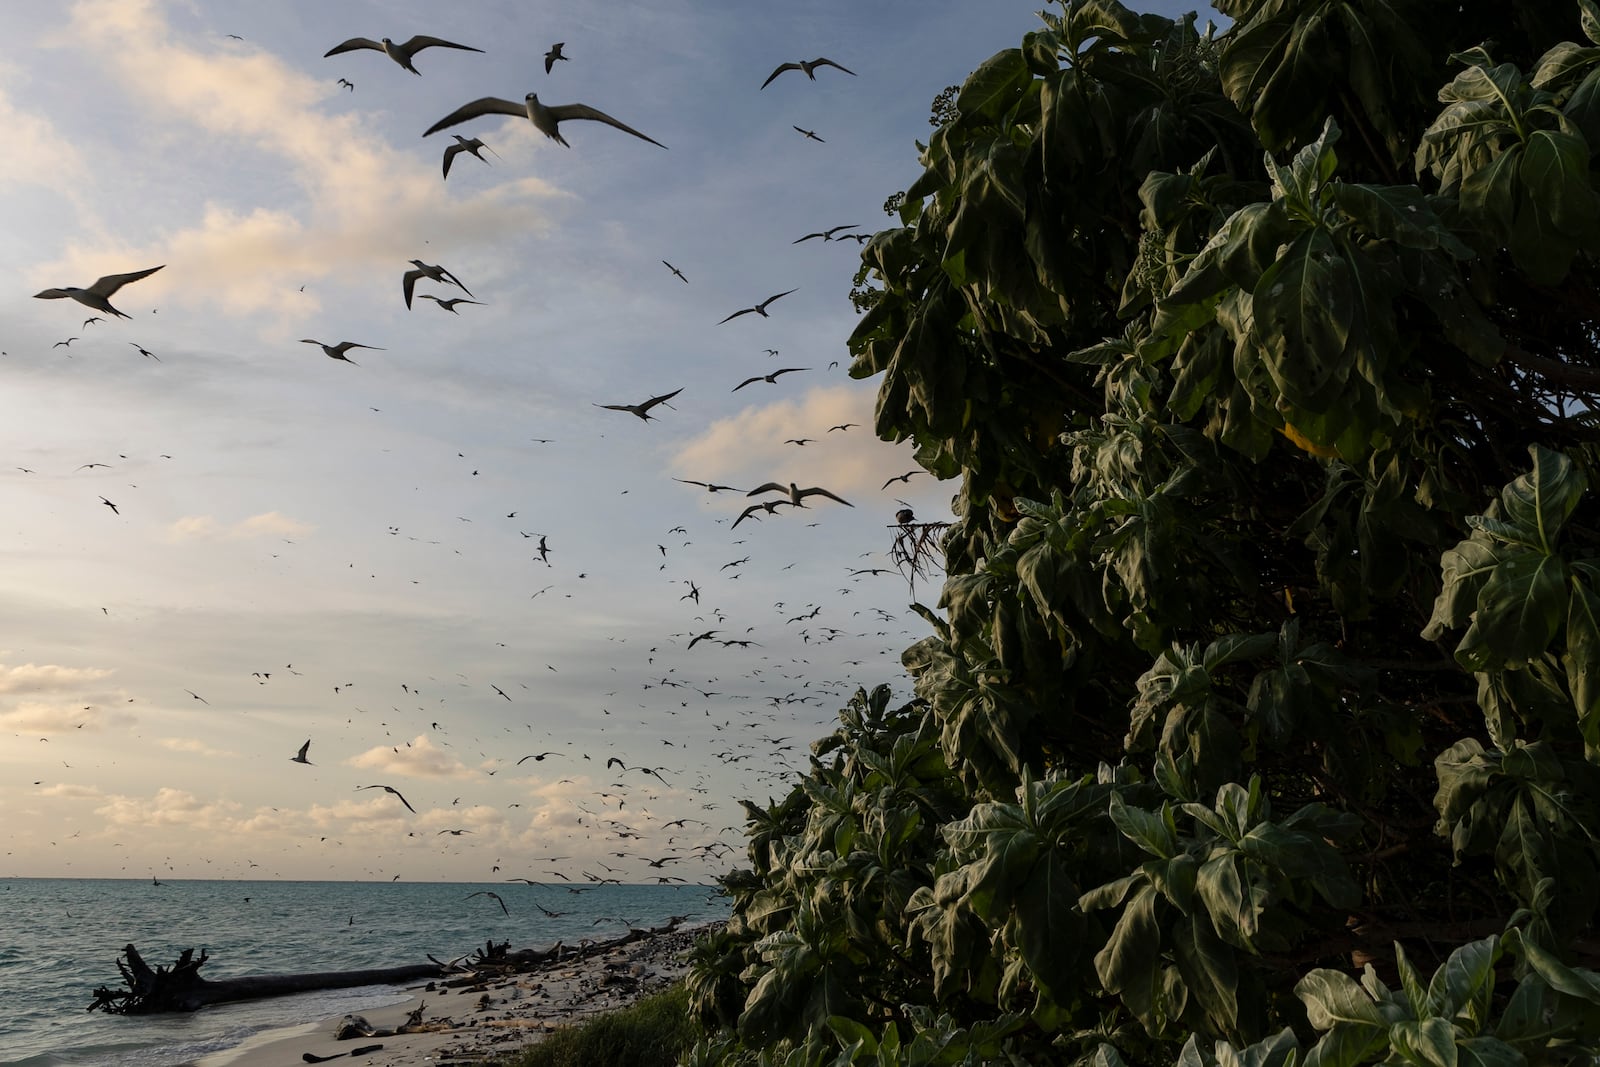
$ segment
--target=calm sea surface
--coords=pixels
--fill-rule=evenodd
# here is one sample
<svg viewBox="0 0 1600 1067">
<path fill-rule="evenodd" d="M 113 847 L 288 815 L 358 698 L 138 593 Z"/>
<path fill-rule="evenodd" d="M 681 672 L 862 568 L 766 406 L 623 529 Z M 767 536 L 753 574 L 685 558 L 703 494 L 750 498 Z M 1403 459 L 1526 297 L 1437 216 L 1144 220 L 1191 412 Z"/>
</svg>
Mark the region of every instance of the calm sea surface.
<svg viewBox="0 0 1600 1067">
<path fill-rule="evenodd" d="M 150 966 L 170 964 L 188 946 L 211 953 L 202 975 L 211 978 L 397 966 L 461 956 L 492 940 L 511 940 L 513 949 L 617 936 L 632 925 L 657 926 L 674 914 L 698 923 L 727 917 L 727 901 L 705 886 L 602 886 L 575 895 L 561 885 L 419 883 L 171 881 L 157 887 L 147 881 L 110 879 L 0 879 L 0 1067 L 72 1064 L 99 1067 L 176 1067 L 236 1046 L 258 1033 L 404 1000 L 394 986 L 330 991 L 211 1007 L 185 1015 L 125 1017 L 85 1012 L 96 986 L 124 987 L 115 962 L 125 944 L 133 943 Z M 512 912 L 507 917 L 490 897 L 464 898 L 479 889 L 499 892 Z M 559 916 L 543 915 L 535 903 Z"/>
</svg>

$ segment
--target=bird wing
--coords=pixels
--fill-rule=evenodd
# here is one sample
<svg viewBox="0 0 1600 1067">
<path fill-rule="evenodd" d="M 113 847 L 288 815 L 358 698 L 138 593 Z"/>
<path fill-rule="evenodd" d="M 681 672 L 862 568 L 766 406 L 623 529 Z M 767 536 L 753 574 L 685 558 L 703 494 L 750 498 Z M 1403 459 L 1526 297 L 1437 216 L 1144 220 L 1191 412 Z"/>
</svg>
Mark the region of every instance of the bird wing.
<svg viewBox="0 0 1600 1067">
<path fill-rule="evenodd" d="M 357 348 L 380 351 L 385 351 L 385 349 L 352 342 L 342 342 L 338 348 L 344 352 L 350 349 Z"/>
<path fill-rule="evenodd" d="M 104 297 L 108 297 L 115 293 L 122 286 L 146 277 L 162 269 L 163 265 L 141 271 L 123 274 L 105 276 L 100 278 L 85 290 L 87 292 Z"/>
<path fill-rule="evenodd" d="M 441 267 L 438 269 L 443 277 L 450 283 L 460 288 L 471 296 L 470 290 L 467 289 L 453 273 Z"/>
<path fill-rule="evenodd" d="M 783 368 L 773 372 L 768 377 L 769 380 L 786 373 L 807 371 L 811 368 Z"/>
<path fill-rule="evenodd" d="M 854 72 L 831 60 L 824 58 L 819 58 L 813 61 L 812 66 L 831 66 L 853 76 Z"/>
<path fill-rule="evenodd" d="M 364 49 L 383 51 L 381 43 L 368 38 L 356 37 L 345 41 L 326 52 L 324 58 L 331 57 L 338 54 Z"/>
<path fill-rule="evenodd" d="M 824 232 L 825 237 L 831 238 L 831 235 L 845 229 L 848 229 L 858 224 L 843 224 L 845 225 L 836 226 Z"/>
<path fill-rule="evenodd" d="M 747 379 L 734 388 L 732 391 L 737 391 L 748 385 L 758 381 L 765 380 L 763 376 L 756 376 Z"/>
<path fill-rule="evenodd" d="M 382 787 L 394 795 L 401 800 L 404 805 L 415 814 L 415 810 L 398 790 L 387 786 Z"/>
<path fill-rule="evenodd" d="M 758 307 L 765 308 L 773 302 L 782 297 L 789 295 L 798 289 L 783 292 L 772 296 L 763 301 Z"/>
<path fill-rule="evenodd" d="M 682 386 L 680 388 L 669 393 L 653 397 L 638 406 L 644 410 L 647 410 L 654 406 L 668 401 L 682 392 Z"/>
<path fill-rule="evenodd" d="M 307 758 L 310 741 L 309 739 L 299 748 L 298 757 L 303 760 Z"/>
<path fill-rule="evenodd" d="M 446 148 L 443 158 L 443 177 L 447 180 L 449 170 L 454 157 L 461 152 L 466 150 L 464 146 L 457 144 Z"/>
<path fill-rule="evenodd" d="M 781 492 L 787 495 L 790 491 L 788 486 L 779 484 L 774 482 L 768 482 L 748 492 L 746 496 L 753 496 L 763 492 L 772 491 L 776 491 Z"/>
<path fill-rule="evenodd" d="M 735 312 L 719 322 L 718 325 L 723 324 L 732 319 L 743 315 L 755 312 L 757 309 L 753 308 L 745 308 Z"/>
<path fill-rule="evenodd" d="M 413 53 L 429 47 L 442 47 L 483 53 L 482 49 L 451 42 L 435 37 L 424 35 L 415 35 L 399 46 L 402 51 L 409 53 Z"/>
<path fill-rule="evenodd" d="M 558 122 L 568 119 L 584 119 L 602 122 L 663 148 L 667 147 L 635 129 L 596 109 L 583 104 L 571 104 L 550 106 L 546 109 L 553 115 Z"/>
<path fill-rule="evenodd" d="M 500 114 L 527 117 L 527 109 L 526 104 L 493 97 L 483 97 L 463 105 L 428 128 L 422 136 L 427 136 L 446 128 L 485 115 Z"/>
<path fill-rule="evenodd" d="M 801 490 L 799 494 L 802 498 L 814 495 L 821 495 L 828 498 L 845 505 L 853 507 L 849 502 L 838 496 L 820 487 L 814 487 L 803 490 Z"/>
<path fill-rule="evenodd" d="M 792 242 L 792 244 L 802 243 L 807 240 L 820 237 L 826 239 L 826 234 L 819 232 L 808 234 Z"/>
<path fill-rule="evenodd" d="M 799 63 L 795 62 L 786 62 L 777 67 L 767 79 L 763 83 L 760 88 L 763 89 L 782 73 L 789 70 L 799 70 L 803 69 Z"/>
<path fill-rule="evenodd" d="M 69 298 L 71 294 L 59 288 L 52 288 L 37 293 L 34 298 L 43 299 L 58 299 Z"/>
<path fill-rule="evenodd" d="M 757 503 L 746 508 L 730 527 L 730 529 L 735 528 L 746 518 L 755 512 L 762 510 L 763 504 Z"/>
<path fill-rule="evenodd" d="M 420 270 L 413 270 L 405 273 L 403 277 L 403 288 L 406 305 L 410 310 L 413 300 L 413 293 L 416 281 L 426 274 Z"/>
<path fill-rule="evenodd" d="M 593 404 L 604 409 L 632 412 L 636 412 L 639 405 L 603 404 Z"/>
</svg>

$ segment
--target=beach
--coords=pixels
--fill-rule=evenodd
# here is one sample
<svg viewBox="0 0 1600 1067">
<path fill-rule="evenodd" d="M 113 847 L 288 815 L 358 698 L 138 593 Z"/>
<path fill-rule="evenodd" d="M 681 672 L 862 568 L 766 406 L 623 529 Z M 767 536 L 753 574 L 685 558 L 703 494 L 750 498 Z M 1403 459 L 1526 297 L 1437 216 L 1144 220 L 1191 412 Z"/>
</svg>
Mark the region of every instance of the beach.
<svg viewBox="0 0 1600 1067">
<path fill-rule="evenodd" d="M 238 1047 L 220 1051 L 197 1060 L 192 1067 L 290 1067 L 308 1062 L 306 1055 L 380 1067 L 440 1067 L 447 1064 L 479 1064 L 507 1057 L 550 1030 L 628 1005 L 642 996 L 663 989 L 686 972 L 685 955 L 697 938 L 721 924 L 710 923 L 651 933 L 585 957 L 562 956 L 477 982 L 456 985 L 454 979 L 399 987 L 411 996 L 403 1002 L 361 1012 L 373 1031 L 395 1031 L 420 1012 L 421 1023 L 409 1032 L 338 1038 L 335 1033 L 346 1017 L 338 1016 L 288 1028 L 265 1031 Z M 355 1050 L 382 1047 L 355 1055 Z"/>
</svg>

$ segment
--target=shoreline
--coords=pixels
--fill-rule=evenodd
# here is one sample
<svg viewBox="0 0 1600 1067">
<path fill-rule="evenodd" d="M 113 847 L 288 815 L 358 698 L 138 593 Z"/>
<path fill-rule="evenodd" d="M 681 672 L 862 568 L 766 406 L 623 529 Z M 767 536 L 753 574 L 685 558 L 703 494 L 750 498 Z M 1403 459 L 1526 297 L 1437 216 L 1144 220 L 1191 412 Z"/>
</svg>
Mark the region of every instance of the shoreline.
<svg viewBox="0 0 1600 1067">
<path fill-rule="evenodd" d="M 474 984 L 448 987 L 441 981 L 394 988 L 406 999 L 362 1013 L 373 1029 L 394 1030 L 420 1009 L 423 1028 L 410 1033 L 336 1039 L 335 1030 L 345 1015 L 262 1031 L 234 1048 L 213 1052 L 195 1061 L 190 1067 L 291 1067 L 305 1062 L 305 1054 L 375 1067 L 438 1067 L 482 1063 L 509 1056 L 553 1029 L 619 1008 L 670 985 L 689 969 L 682 957 L 700 936 L 722 924 L 717 921 L 653 933 L 587 957 L 552 960 Z M 375 1045 L 382 1049 L 355 1056 L 351 1051 Z"/>
</svg>

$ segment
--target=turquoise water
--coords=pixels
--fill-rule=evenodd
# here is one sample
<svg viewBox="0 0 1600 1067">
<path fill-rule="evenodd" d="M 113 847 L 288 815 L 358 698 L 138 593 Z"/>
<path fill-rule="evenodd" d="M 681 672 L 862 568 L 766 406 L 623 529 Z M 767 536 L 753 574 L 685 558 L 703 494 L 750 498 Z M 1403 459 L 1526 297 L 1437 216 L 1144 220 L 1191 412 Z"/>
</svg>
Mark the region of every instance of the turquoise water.
<svg viewBox="0 0 1600 1067">
<path fill-rule="evenodd" d="M 397 966 L 463 956 L 493 939 L 520 948 L 617 936 L 631 925 L 656 926 L 675 914 L 695 922 L 726 918 L 728 903 L 711 888 L 698 886 L 601 886 L 576 894 L 559 884 L 541 888 L 517 883 L 415 883 L 170 881 L 156 887 L 149 881 L 110 879 L 0 879 L 0 986 L 6 1007 L 0 1014 L 0 1067 L 48 1067 L 67 1064 L 101 1067 L 175 1067 L 238 1044 L 261 1032 L 404 1000 L 394 987 L 336 990 L 212 1007 L 184 1015 L 123 1017 L 85 1011 L 97 986 L 123 987 L 115 959 L 132 942 L 150 966 L 170 964 L 184 948 L 206 949 L 212 955 L 201 974 L 208 978 Z M 465 898 L 479 890 L 493 890 L 506 901 L 508 917 L 490 897 Z"/>
</svg>

